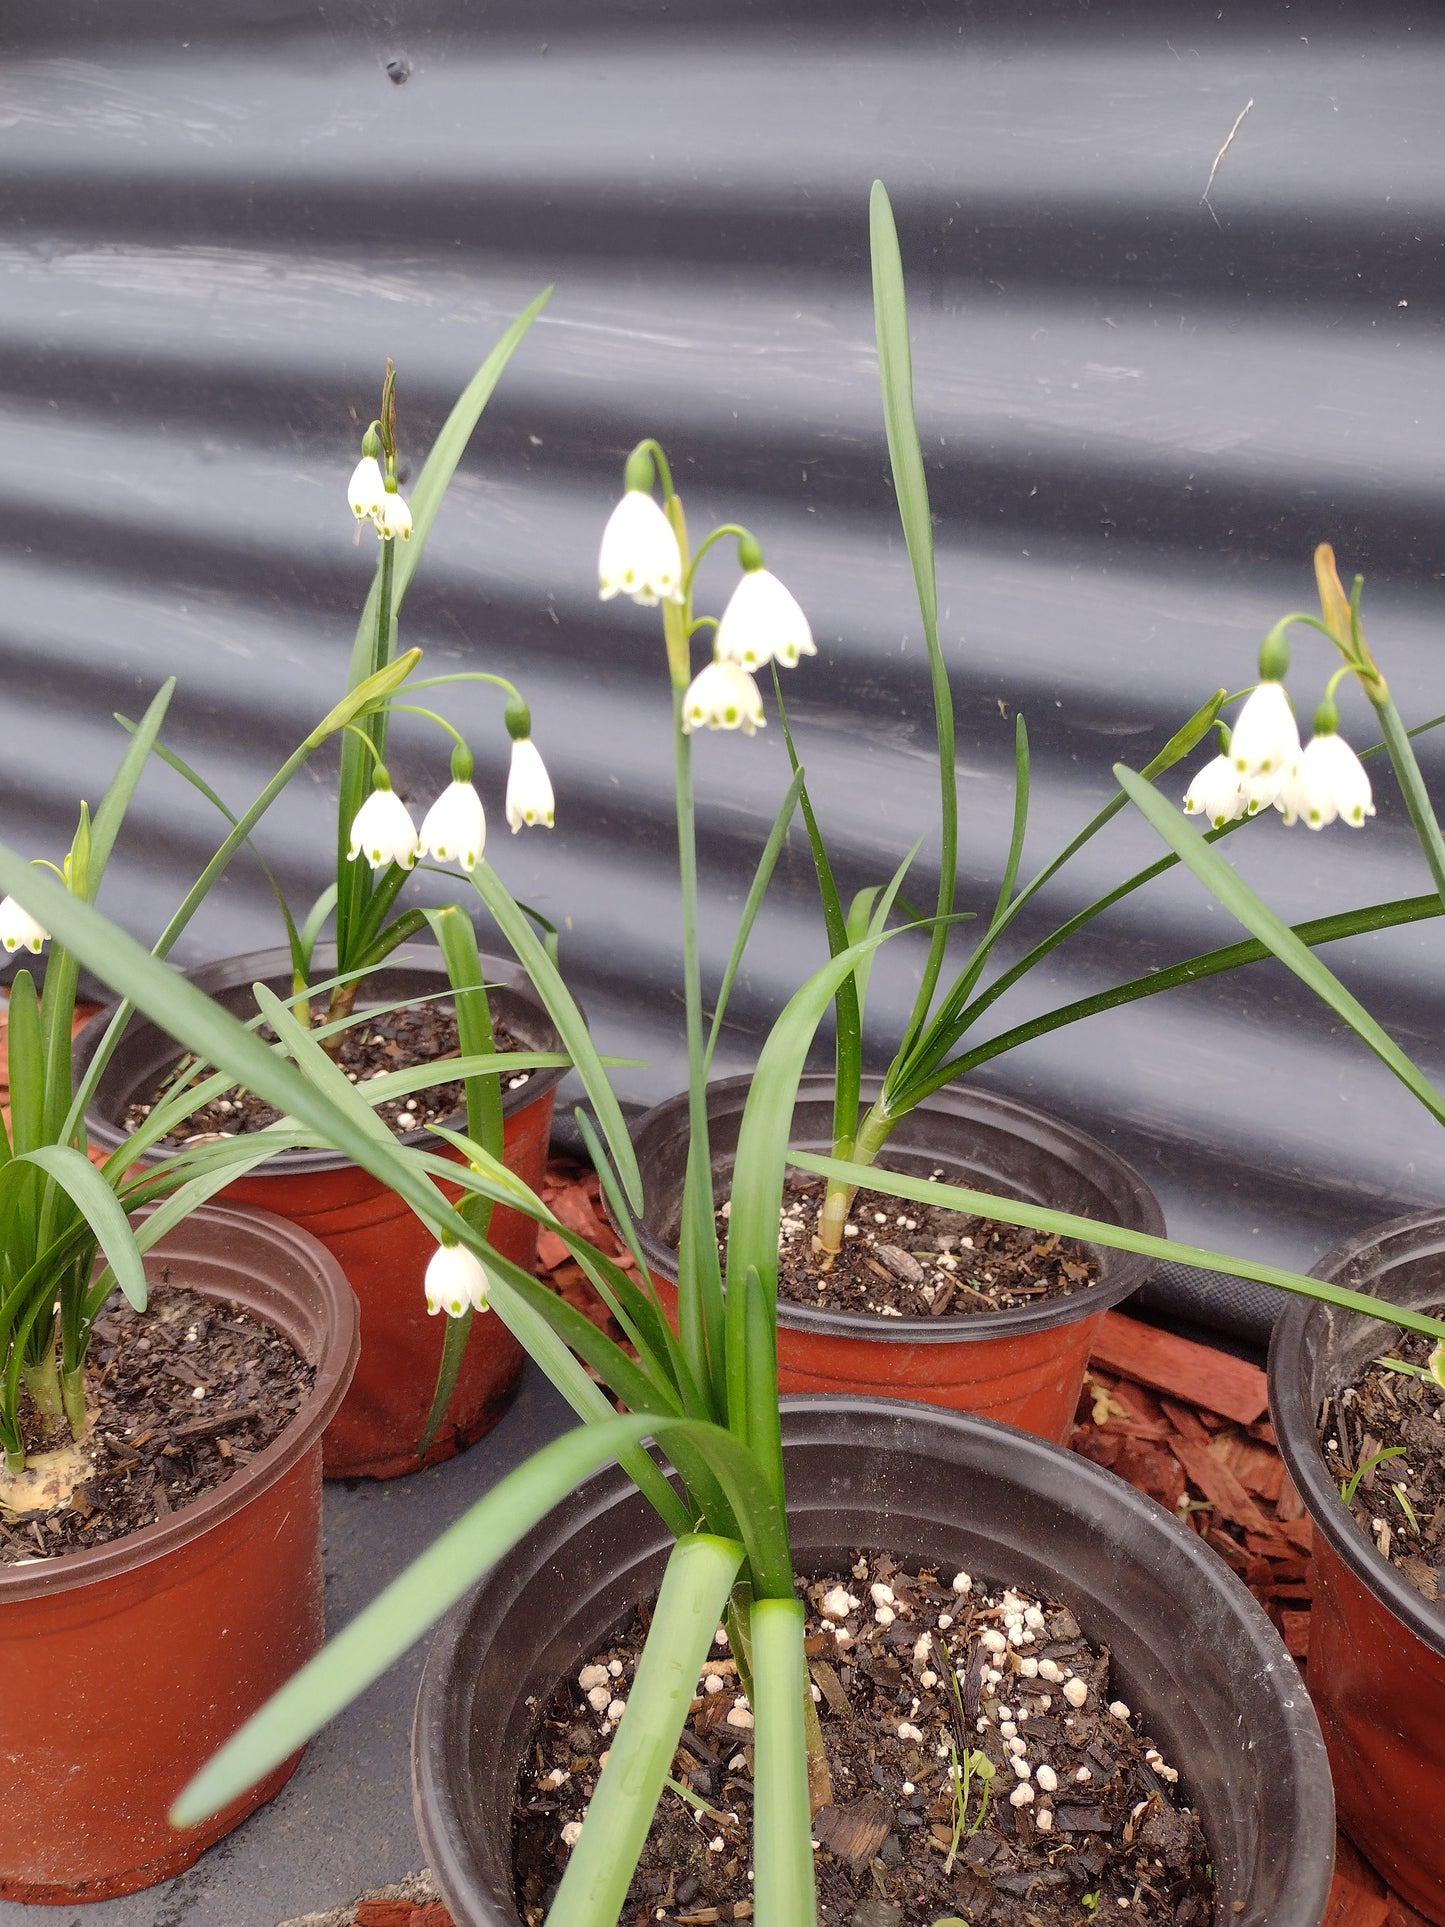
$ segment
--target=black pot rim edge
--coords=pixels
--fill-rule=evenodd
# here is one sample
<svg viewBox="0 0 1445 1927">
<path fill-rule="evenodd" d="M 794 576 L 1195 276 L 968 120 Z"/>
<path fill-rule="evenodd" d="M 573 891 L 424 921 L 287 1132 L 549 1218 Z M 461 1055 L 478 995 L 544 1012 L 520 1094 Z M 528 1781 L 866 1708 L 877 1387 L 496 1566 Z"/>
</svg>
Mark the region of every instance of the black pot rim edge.
<svg viewBox="0 0 1445 1927">
<path fill-rule="evenodd" d="M 1140 1254 L 1119 1252 L 1119 1274 L 1070 1296 L 1033 1305 L 946 1320 L 913 1316 L 891 1317 L 805 1305 L 779 1297 L 777 1309 L 780 1326 L 821 1336 L 913 1345 L 955 1344 L 1011 1337 L 1070 1324 L 1120 1304 L 1146 1283 L 1158 1262 Z M 1153 1236 L 1167 1235 L 1163 1212 L 1152 1190 L 1123 1158 L 1083 1130 L 1021 1099 L 964 1085 L 945 1087 L 915 1108 L 954 1115 L 973 1106 L 1006 1124 L 1011 1117 L 1029 1125 L 1045 1124 L 1050 1131 L 1082 1143 L 1125 1178 L 1142 1203 L 1140 1229 Z M 675 1282 L 678 1255 L 641 1220 L 634 1222 L 648 1265 Z M 799 1098 L 832 1089 L 833 1079 L 828 1073 L 805 1073 L 799 1084 Z M 746 1074 L 710 1082 L 709 1095 L 747 1089 L 753 1080 Z M 633 1141 L 652 1115 L 680 1099 L 675 1096 L 656 1106 L 631 1124 Z M 881 1079 L 863 1078 L 863 1094 L 878 1090 Z"/>
<path fill-rule="evenodd" d="M 1301 1354 L 1310 1323 L 1323 1327 L 1331 1316 L 1363 1318 L 1363 1314 L 1343 1312 L 1318 1301 L 1293 1296 L 1274 1326 L 1269 1350 L 1268 1369 L 1271 1419 L 1282 1456 L 1315 1525 L 1350 1571 L 1430 1649 L 1445 1656 L 1445 1608 L 1433 1607 L 1360 1532 L 1329 1477 L 1318 1444 L 1313 1414 L 1307 1410 L 1292 1364 Z M 1361 1254 L 1386 1239 L 1414 1231 L 1438 1230 L 1445 1257 L 1445 1212 L 1433 1210 L 1396 1218 L 1352 1237 L 1321 1258 L 1309 1275 L 1333 1282 Z"/>
<path fill-rule="evenodd" d="M 180 974 L 206 988 L 205 978 L 217 977 L 219 987 L 283 976 L 289 985 L 291 964 L 289 949 L 278 947 L 236 955 L 192 967 Z M 312 1174 L 342 1170 L 353 1162 L 344 1154 L 330 1150 L 298 1148 L 280 1151 L 246 1176 Z M 534 1000 L 549 1030 L 552 1023 L 519 963 L 494 953 L 482 953 L 481 961 L 490 985 Z M 514 1113 L 556 1088 L 569 1071 L 563 1066 L 532 1071 L 524 1087 L 502 1091 L 504 1116 Z M 389 969 L 425 969 L 440 962 L 440 951 L 429 944 L 401 944 L 367 981 L 384 978 Z M 104 1007 L 76 1035 L 74 1065 L 79 1077 L 119 1005 L 114 1002 Z M 93 1103 L 85 1121 L 92 1141 L 111 1151 L 124 1139 L 114 1122 Z M 447 1146 L 424 1127 L 399 1136 L 398 1142 L 445 1152 Z M 146 1027 L 167 1035 L 162 1026 L 138 1012 L 131 1021 L 138 1029 Z M 464 1112 L 444 1120 L 448 1128 L 465 1129 Z M 321 945 L 317 957 L 335 956 L 333 947 Z M 142 1162 L 154 1162 L 163 1154 L 154 1150 Z M 498 974 L 494 985 L 490 977 L 494 966 Z M 177 1040 L 180 1053 L 189 1050 Z"/>
</svg>

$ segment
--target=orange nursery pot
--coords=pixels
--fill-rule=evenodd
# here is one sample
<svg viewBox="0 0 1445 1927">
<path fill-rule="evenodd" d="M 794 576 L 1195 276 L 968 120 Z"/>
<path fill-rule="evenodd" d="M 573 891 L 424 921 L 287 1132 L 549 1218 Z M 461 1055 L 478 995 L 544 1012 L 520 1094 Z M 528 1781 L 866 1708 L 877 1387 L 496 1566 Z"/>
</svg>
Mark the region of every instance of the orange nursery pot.
<svg viewBox="0 0 1445 1927">
<path fill-rule="evenodd" d="M 321 1645 L 324 1633 L 321 1528 L 322 1434 L 344 1395 L 358 1352 L 357 1304 L 337 1263 L 306 1234 L 261 1213 L 213 1204 L 199 1210 L 146 1256 L 147 1275 L 246 1311 L 284 1335 L 315 1368 L 314 1387 L 288 1428 L 224 1484 L 177 1512 L 106 1546 L 0 1568 L 0 1747 L 12 1796 L 0 1804 L 0 1897 L 57 1905 L 119 1896 L 175 1875 L 276 1792 L 298 1763 L 294 1758 L 206 1824 L 178 1834 L 167 1822 L 167 1809 L 190 1776 Z"/>
<path fill-rule="evenodd" d="M 1363 1535 L 1331 1479 L 1318 1445 L 1317 1422 L 1323 1399 L 1333 1398 L 1394 1343 L 1394 1329 L 1358 1313 L 1294 1298 L 1274 1326 L 1269 1357 L 1270 1415 L 1286 1465 L 1313 1522 L 1314 1577 L 1307 1676 L 1333 1771 L 1340 1825 L 1399 1895 L 1428 1920 L 1445 1927 L 1445 1850 L 1439 1817 L 1445 1805 L 1445 1605 L 1427 1600 Z M 1437 1210 L 1391 1222 L 1340 1245 L 1314 1266 L 1314 1276 L 1420 1311 L 1436 1311 L 1445 1301 L 1445 1214 Z"/>
<path fill-rule="evenodd" d="M 340 1263 L 361 1304 L 362 1355 L 350 1390 L 325 1437 L 326 1475 L 394 1477 L 446 1459 L 488 1432 L 508 1410 L 520 1381 L 523 1351 L 496 1316 L 475 1319 L 453 1397 L 424 1460 L 416 1451 L 436 1384 L 445 1320 L 427 1315 L 422 1278 L 435 1241 L 420 1220 L 380 1182 L 335 1151 L 284 1151 L 225 1189 L 223 1196 L 276 1213 L 314 1235 Z M 86 1124 L 92 1143 L 108 1150 L 120 1141 L 119 1120 L 177 1059 L 177 1044 L 159 1027 L 140 1017 L 133 1019 L 102 1077 Z M 534 1070 L 520 1088 L 503 1091 L 506 1164 L 535 1190 L 544 1174 L 556 1086 L 564 1070 Z M 540 1000 L 515 962 L 483 956 L 492 1016 L 525 1048 L 555 1052 L 561 1044 Z M 254 1014 L 251 984 L 262 980 L 280 995 L 291 994 L 290 953 L 278 948 L 234 958 L 189 972 L 190 980 L 238 1015 Z M 448 990 L 445 969 L 437 949 L 407 945 L 367 980 L 357 1004 L 387 1005 Z M 522 1213 L 498 1207 L 488 1236 L 501 1252 L 529 1271 L 536 1260 L 536 1224 Z M 77 1045 L 78 1076 L 102 1037 L 111 1013 L 105 1010 L 82 1033 Z M 455 1156 L 450 1147 L 421 1129 L 402 1139 Z M 321 981 L 335 968 L 332 953 L 318 949 L 314 970 Z"/>
<path fill-rule="evenodd" d="M 1072 1424 L 1090 1352 L 1102 1315 L 1146 1282 L 1154 1261 L 1103 1247 L 1088 1247 L 1099 1266 L 1098 1282 L 1068 1297 L 1017 1309 L 949 1317 L 887 1317 L 778 1301 L 778 1376 L 782 1392 L 903 1397 L 982 1414 L 1060 1443 Z M 1004 1195 L 1162 1235 L 1164 1220 L 1156 1198 L 1130 1166 L 1075 1127 L 1010 1098 L 965 1087 L 940 1091 L 903 1119 L 888 1142 L 881 1162 L 895 1170 Z M 678 1236 L 688 1140 L 686 1096 L 656 1106 L 632 1127 L 646 1198 L 640 1238 L 663 1305 L 675 1323 Z M 749 1077 L 717 1081 L 709 1090 L 709 1116 L 716 1202 L 726 1199 Z M 791 1141 L 801 1149 L 824 1153 L 831 1149 L 833 1079 L 810 1074 L 801 1081 Z M 877 1080 L 864 1080 L 865 1103 L 877 1092 Z"/>
</svg>

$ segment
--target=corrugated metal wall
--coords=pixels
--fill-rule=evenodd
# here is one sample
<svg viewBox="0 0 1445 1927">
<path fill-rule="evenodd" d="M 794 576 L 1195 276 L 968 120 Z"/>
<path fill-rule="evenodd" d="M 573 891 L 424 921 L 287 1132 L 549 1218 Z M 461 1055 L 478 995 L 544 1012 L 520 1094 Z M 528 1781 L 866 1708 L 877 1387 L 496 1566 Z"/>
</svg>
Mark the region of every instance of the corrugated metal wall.
<svg viewBox="0 0 1445 1927">
<path fill-rule="evenodd" d="M 821 653 L 789 678 L 799 738 L 847 887 L 881 879 L 934 815 L 925 659 L 885 471 L 866 257 L 866 192 L 875 173 L 891 187 L 912 279 L 918 404 L 938 524 L 940 596 L 959 712 L 964 907 L 987 907 L 1006 847 L 1013 710 L 1025 710 L 1036 754 L 1031 859 L 1049 856 L 1107 795 L 1111 760 L 1141 761 L 1216 682 L 1247 683 L 1262 628 L 1311 596 L 1309 547 L 1324 535 L 1369 576 L 1368 627 L 1408 720 L 1445 708 L 1440 663 L 1445 30 L 1429 5 L 681 5 L 348 7 L 227 0 L 210 8 L 15 2 L 7 14 L 0 92 L 0 821 L 9 842 L 58 855 L 80 793 L 96 795 L 120 748 L 111 710 L 135 711 L 167 673 L 179 676 L 172 740 L 240 804 L 338 693 L 374 546 L 356 546 L 342 490 L 388 354 L 399 364 L 402 437 L 418 451 L 505 322 L 546 281 L 558 292 L 502 382 L 439 523 L 404 624 L 432 666 L 495 667 L 523 684 L 559 791 L 556 833 L 510 840 L 494 807 L 492 853 L 514 890 L 565 925 L 565 959 L 606 1046 L 650 1059 L 621 1080 L 631 1096 L 661 1096 L 681 1081 L 665 675 L 649 615 L 595 599 L 595 546 L 628 446 L 651 431 L 670 449 L 693 522 L 745 520 L 811 614 Z M 1179 1234 L 1306 1262 L 1344 1230 L 1442 1193 L 1445 1138 L 1272 967 L 1090 1021 L 990 1067 L 985 1079 L 1091 1123 L 1149 1173 Z M 1253 824 L 1227 847 L 1281 910 L 1301 916 L 1428 887 L 1392 793 L 1365 833 Z M 1001 1024 L 1236 935 L 1193 885 L 1172 879 L 1134 897 L 996 1012 Z M 698 752 L 711 959 L 718 964 L 786 768 L 776 726 L 754 740 L 706 739 Z M 137 934 L 152 934 L 210 849 L 215 825 L 164 771 L 146 785 L 104 901 Z M 758 934 L 721 1069 L 738 1068 L 820 942 L 810 864 L 799 840 Z M 1408 1045 L 1437 1058 L 1441 930 L 1426 924 L 1333 956 Z M 263 836 L 283 882 L 304 901 L 325 878 L 328 770 L 318 766 Z M 276 914 L 256 874 L 238 865 L 183 946 L 189 960 L 274 939 Z M 1049 918 L 1065 916 L 1158 847 L 1123 821 L 1047 893 Z M 396 773 L 424 797 L 446 776 L 438 740 L 405 731 Z M 494 708 L 461 700 L 496 805 L 505 745 Z M 896 944 L 875 977 L 878 1019 L 907 1008 L 910 960 Z M 1305 700 L 1328 666 L 1301 649 Z M 1249 101 L 1205 204 L 1209 165 Z M 912 888 L 929 895 L 927 840 Z M 1357 699 L 1344 729 L 1371 734 Z"/>
</svg>

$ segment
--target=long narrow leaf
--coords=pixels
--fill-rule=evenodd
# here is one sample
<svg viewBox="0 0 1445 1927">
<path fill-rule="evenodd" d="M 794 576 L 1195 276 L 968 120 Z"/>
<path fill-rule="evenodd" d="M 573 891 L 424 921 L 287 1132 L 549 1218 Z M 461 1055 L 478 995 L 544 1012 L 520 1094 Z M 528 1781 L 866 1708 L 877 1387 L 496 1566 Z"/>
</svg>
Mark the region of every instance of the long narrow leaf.
<svg viewBox="0 0 1445 1927">
<path fill-rule="evenodd" d="M 1115 767 L 1116 778 L 1151 824 L 1218 901 L 1350 1026 L 1367 1046 L 1440 1122 L 1445 1122 L 1445 1099 L 1377 1022 L 1306 945 L 1141 776 L 1121 765 Z"/>
<path fill-rule="evenodd" d="M 743 1548 L 733 1540 L 691 1534 L 675 1546 L 666 1570 L 628 1700 L 626 1715 L 611 1741 L 607 1761 L 590 1802 L 580 1838 L 572 1849 L 557 1896 L 547 1915 L 548 1927 L 615 1927 L 654 1816 L 712 1639 L 742 1560 Z"/>
<path fill-rule="evenodd" d="M 758 1600 L 751 1611 L 753 1690 L 755 1721 L 754 1862 L 757 1927 L 810 1927 L 816 1918 L 812 1832 L 803 1725 L 804 1695 L 810 1690 L 804 1654 L 805 1609 L 797 1600 Z"/>
<path fill-rule="evenodd" d="M 777 815 L 755 870 L 717 995 L 704 1058 L 704 1076 L 709 1070 L 733 985 L 742 962 L 751 933 L 776 865 L 803 783 L 803 771 L 797 769 Z"/>
<path fill-rule="evenodd" d="M 28 1162 L 40 1168 L 69 1196 L 94 1233 L 126 1297 L 137 1310 L 144 1310 L 147 1300 L 146 1279 L 132 1229 L 112 1190 L 84 1154 L 68 1145 L 42 1145 L 22 1154 L 15 1162 Z"/>
<path fill-rule="evenodd" d="M 794 1150 L 790 1159 L 798 1168 L 855 1185 L 866 1185 L 885 1193 L 1058 1236 L 1068 1237 L 1224 1275 L 1244 1278 L 1367 1315 L 1406 1330 L 1420 1332 L 1437 1339 L 1445 1338 L 1445 1322 L 1329 1283 L 1243 1257 L 1219 1253 L 1098 1220 L 969 1189 Z"/>
</svg>

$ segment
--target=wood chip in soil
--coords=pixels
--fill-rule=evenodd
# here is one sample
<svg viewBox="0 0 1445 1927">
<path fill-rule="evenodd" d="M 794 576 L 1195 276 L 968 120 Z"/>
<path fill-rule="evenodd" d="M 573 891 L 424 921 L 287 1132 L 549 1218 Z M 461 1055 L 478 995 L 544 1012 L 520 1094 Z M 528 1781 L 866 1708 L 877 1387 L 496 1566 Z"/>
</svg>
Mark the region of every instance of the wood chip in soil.
<svg viewBox="0 0 1445 1927">
<path fill-rule="evenodd" d="M 460 1053 L 455 1011 L 446 1004 L 424 1001 L 376 1013 L 342 1033 L 336 1060 L 351 1082 L 360 1084 L 384 1074 L 442 1062 Z M 188 1143 L 255 1132 L 278 1120 L 281 1113 L 250 1091 L 237 1087 L 192 1113 L 165 1142 Z M 457 1079 L 381 1104 L 376 1112 L 399 1136 L 451 1118 L 465 1109 L 465 1086 Z M 196 1059 L 185 1058 L 126 1112 L 124 1128 L 131 1132 L 140 1126 L 158 1101 L 179 1081 L 196 1071 Z M 502 1052 L 524 1048 L 502 1023 L 493 1025 L 496 1048 Z M 525 1084 L 533 1073 L 524 1070 L 505 1080 L 508 1091 Z M 318 1008 L 313 1015 L 315 1025 L 324 1022 L 324 1010 Z M 274 1033 L 267 1025 L 259 1035 L 274 1042 Z"/>
<path fill-rule="evenodd" d="M 1409 1333 L 1364 1369 L 1357 1379 L 1321 1405 L 1318 1432 L 1327 1469 L 1337 1489 L 1355 1485 L 1348 1507 L 1359 1529 L 1424 1598 L 1433 1605 L 1445 1598 L 1445 1390 L 1424 1371 L 1435 1343 L 1427 1336 Z M 1443 1309 L 1435 1306 L 1429 1315 L 1440 1317 Z"/>
<path fill-rule="evenodd" d="M 843 1245 L 830 1271 L 819 1270 L 812 1248 L 825 1187 L 821 1179 L 789 1172 L 780 1227 L 779 1293 L 785 1300 L 830 1310 L 867 1312 L 882 1316 L 951 1317 L 1013 1309 L 1073 1295 L 1098 1280 L 1098 1266 L 1076 1242 L 866 1190 L 855 1197 Z M 725 1239 L 727 1206 L 719 1211 L 719 1233 Z"/>
<path fill-rule="evenodd" d="M 1112 1697 L 1108 1653 L 1089 1647 L 1066 1604 L 957 1582 L 953 1573 L 901 1571 L 886 1554 L 869 1553 L 844 1574 L 820 1577 L 801 1590 L 809 1609 L 807 1650 L 832 1781 L 831 1798 L 814 1819 L 820 1923 L 840 1927 L 864 1920 L 882 1927 L 923 1927 L 952 1914 L 977 1927 L 1077 1927 L 1084 1919 L 1127 1918 L 1148 1927 L 1209 1927 L 1213 1900 L 1206 1845 L 1179 1769 L 1160 1754 L 1137 1717 Z M 621 1917 L 624 1927 L 660 1922 L 686 1927 L 751 1917 L 752 1726 L 725 1644 L 716 1644 L 702 1674 L 671 1772 L 707 1809 L 666 1791 Z M 582 1818 L 635 1673 L 647 1616 L 641 1612 L 541 1705 L 513 1811 L 518 1906 L 528 1927 L 541 1923 L 566 1863 L 565 1828 Z M 951 1766 L 970 1759 L 967 1805 L 961 1823 Z M 953 1666 L 964 1712 L 953 1700 L 947 1666 Z"/>
<path fill-rule="evenodd" d="M 315 1374 L 284 1337 L 248 1313 L 162 1284 L 152 1290 L 148 1311 L 138 1314 L 117 1291 L 97 1319 L 87 1364 L 87 1396 L 93 1419 L 82 1450 L 93 1467 L 65 1506 L 29 1514 L 0 1513 L 0 1563 L 11 1564 L 101 1546 L 174 1513 L 226 1481 L 275 1438 L 301 1407 Z M 46 1436 L 26 1395 L 24 1411 L 27 1451 L 70 1443 L 69 1427 L 61 1424 Z"/>
</svg>

